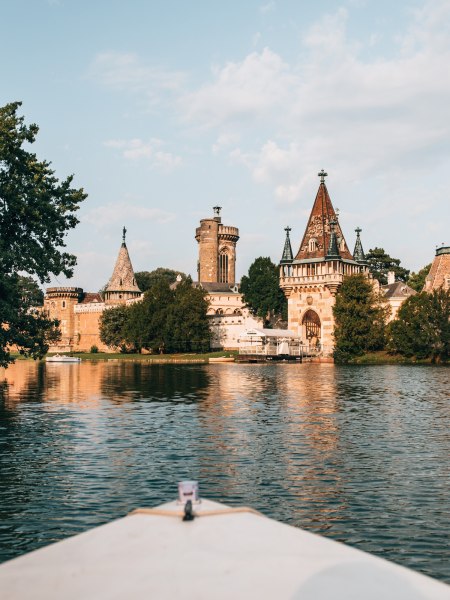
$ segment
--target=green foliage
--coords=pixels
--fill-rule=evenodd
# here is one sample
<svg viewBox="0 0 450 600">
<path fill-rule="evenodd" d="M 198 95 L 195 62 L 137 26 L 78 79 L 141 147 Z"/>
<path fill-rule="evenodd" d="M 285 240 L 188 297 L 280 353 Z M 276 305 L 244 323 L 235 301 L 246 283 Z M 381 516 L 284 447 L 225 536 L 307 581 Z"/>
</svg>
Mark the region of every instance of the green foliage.
<svg viewBox="0 0 450 600">
<path fill-rule="evenodd" d="M 0 365 L 4 366 L 13 361 L 9 349 L 15 345 L 21 353 L 35 358 L 44 355 L 48 348 L 48 344 L 56 336 L 55 322 L 47 320 L 42 312 L 30 310 L 36 302 L 36 290 L 33 291 L 29 276 L 37 278 L 41 283 L 50 281 L 50 274 L 71 276 L 76 261 L 76 257 L 60 250 L 65 246 L 64 240 L 66 233 L 78 223 L 74 213 L 87 195 L 82 191 L 72 188 L 72 176 L 59 183 L 47 161 L 39 161 L 36 156 L 23 147 L 34 142 L 38 131 L 37 125 L 25 126 L 24 118 L 16 115 L 21 103 L 15 102 L 0 108 L 0 288 L 2 292 L 0 306 Z M 25 280 L 18 276 L 19 272 L 26 274 Z"/>
<path fill-rule="evenodd" d="M 99 323 L 99 332 L 101 341 L 108 346 L 117 349 L 126 350 L 127 346 L 125 329 L 130 311 L 131 307 L 122 305 L 116 307 L 105 309 L 102 314 Z"/>
<path fill-rule="evenodd" d="M 417 273 L 413 272 L 410 276 L 408 280 L 408 285 L 416 291 L 421 292 L 425 284 L 425 280 L 431 268 L 432 264 L 430 263 L 418 271 Z"/>
<path fill-rule="evenodd" d="M 179 274 L 184 281 L 187 276 L 181 272 L 166 268 L 162 268 L 160 267 L 150 272 L 146 271 L 139 272 L 135 273 L 135 278 L 138 286 L 142 292 L 144 292 L 151 288 L 156 281 L 161 280 L 168 282 L 170 284 L 174 283 L 176 280 Z"/>
<path fill-rule="evenodd" d="M 98 347 L 96 346 L 98 345 L 92 345 L 90 349 L 90 353 L 93 354 L 97 354 L 99 351 Z"/>
<path fill-rule="evenodd" d="M 434 362 L 447 361 L 450 357 L 450 291 L 441 288 L 432 292 L 431 294 L 424 292 L 411 296 L 403 303 L 398 312 L 397 319 L 390 324 L 388 349 L 392 352 L 398 353 L 408 357 L 415 357 L 419 359 L 430 357 Z"/>
<path fill-rule="evenodd" d="M 259 257 L 250 265 L 248 276 L 242 276 L 240 290 L 243 295 L 243 300 L 253 313 L 264 320 L 265 326 L 269 325 L 274 319 L 279 318 L 287 319 L 287 301 L 282 291 L 279 286 L 279 276 L 278 267 L 273 263 L 269 257 Z"/>
<path fill-rule="evenodd" d="M 356 356 L 361 356 L 364 352 L 383 349 L 385 341 L 385 323 L 390 309 L 385 304 L 382 297 L 376 295 L 371 284 L 363 274 L 357 274 L 345 278 L 337 296 L 333 312 L 335 320 L 335 329 L 334 333 L 335 343 L 334 355 L 336 362 L 344 363 Z"/>
<path fill-rule="evenodd" d="M 44 300 L 44 294 L 36 282 L 32 277 L 20 276 L 19 275 L 18 280 L 21 290 L 22 301 L 28 305 L 34 307 L 43 306 Z"/>
<path fill-rule="evenodd" d="M 207 314 L 208 305 L 204 290 L 192 287 L 192 280 L 188 277 L 172 290 L 165 278 L 156 278 L 150 288 L 145 292 L 143 300 L 132 305 L 115 308 L 104 311 L 100 325 L 101 340 L 108 346 L 139 350 L 145 349 L 157 353 L 176 352 L 196 352 L 209 350 L 211 336 Z"/>
<path fill-rule="evenodd" d="M 387 254 L 383 248 L 370 249 L 366 256 L 369 267 L 369 271 L 372 273 L 373 277 L 379 281 L 381 285 L 387 285 L 387 275 L 389 271 L 393 271 L 395 274 L 396 281 L 400 281 L 407 282 L 410 271 L 400 266 L 401 259 L 392 258 Z"/>
</svg>

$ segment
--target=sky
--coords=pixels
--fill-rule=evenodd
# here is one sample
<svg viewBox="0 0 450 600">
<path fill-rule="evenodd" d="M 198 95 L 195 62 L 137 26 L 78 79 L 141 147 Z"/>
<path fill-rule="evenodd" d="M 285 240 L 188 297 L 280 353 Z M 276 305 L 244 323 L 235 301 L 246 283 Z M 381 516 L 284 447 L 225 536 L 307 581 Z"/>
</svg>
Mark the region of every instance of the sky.
<svg viewBox="0 0 450 600">
<path fill-rule="evenodd" d="M 127 228 L 127 243 L 135 271 L 166 267 L 196 275 L 198 249 L 194 235 L 200 219 L 213 216 L 212 206 L 222 206 L 222 223 L 238 227 L 237 277 L 244 275 L 255 258 L 269 255 L 274 262 L 281 260 L 286 226 L 290 225 L 294 253 L 298 250 L 319 183 L 317 174 L 323 167 L 328 174 L 327 187 L 349 247 L 354 248 L 355 228 L 360 225 L 364 250 L 380 246 L 414 272 L 433 260 L 436 246 L 449 243 L 450 103 L 450 0 L 345 0 L 341 2 L 329 0 L 190 0 L 1 0 L 0 25 L 0 105 L 19 100 L 27 123 L 38 123 L 40 130 L 33 148 L 40 159 L 50 160 L 58 179 L 74 173 L 74 184 L 89 193 L 78 213 L 80 223 L 67 237 L 67 250 L 79 257 L 73 279 L 52 278 L 54 285 L 76 285 L 95 292 L 109 280 L 120 247 L 123 225 Z"/>
</svg>

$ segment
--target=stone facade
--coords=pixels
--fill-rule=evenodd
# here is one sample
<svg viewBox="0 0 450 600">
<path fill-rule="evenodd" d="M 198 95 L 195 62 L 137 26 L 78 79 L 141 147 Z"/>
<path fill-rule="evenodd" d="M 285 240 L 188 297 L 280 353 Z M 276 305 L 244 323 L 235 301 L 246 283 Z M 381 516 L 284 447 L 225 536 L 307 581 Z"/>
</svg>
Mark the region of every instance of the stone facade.
<svg viewBox="0 0 450 600">
<path fill-rule="evenodd" d="M 234 286 L 235 280 L 236 244 L 239 239 L 239 232 L 238 228 L 230 226 L 225 226 L 221 223 L 221 219 L 220 215 L 221 207 L 214 207 L 215 216 L 211 218 L 205 218 L 200 221 L 200 227 L 197 228 L 195 237 L 199 245 L 198 276 L 198 281 L 202 283 L 226 283 Z"/>
<path fill-rule="evenodd" d="M 94 345 L 102 352 L 113 352 L 100 340 L 99 329 L 99 322 L 103 311 L 109 308 L 123 304 L 129 304 L 139 300 L 142 295 L 136 283 L 133 269 L 125 241 L 125 228 L 123 238 L 112 276 L 107 286 L 104 299 L 97 293 L 85 293 L 82 288 L 74 287 L 53 287 L 46 290 L 44 301 L 44 309 L 50 318 L 59 320 L 60 324 L 61 338 L 57 344 L 49 348 L 50 352 L 89 352 Z"/>
<path fill-rule="evenodd" d="M 450 246 L 443 246 L 436 249 L 436 253 L 429 273 L 426 278 L 424 289 L 424 291 L 431 292 L 436 289 L 441 288 L 446 290 L 450 289 Z"/>
<path fill-rule="evenodd" d="M 212 332 L 211 348 L 237 349 L 239 345 L 239 340 L 247 329 L 261 326 L 261 321 L 253 317 L 245 306 L 238 286 L 235 281 L 236 245 L 239 238 L 239 231 L 237 227 L 223 225 L 220 216 L 221 207 L 214 207 L 215 217 L 202 219 L 199 226 L 196 230 L 195 238 L 199 245 L 198 276 L 199 280 L 195 285 L 201 286 L 206 290 L 209 303 L 208 315 Z"/>
<path fill-rule="evenodd" d="M 286 229 L 287 233 L 282 259 L 280 263 L 280 286 L 288 299 L 288 328 L 301 338 L 303 343 L 313 347 L 320 346 L 324 354 L 331 354 L 334 346 L 334 323 L 333 308 L 336 296 L 345 276 L 363 272 L 368 275 L 368 268 L 365 262 L 359 235 L 360 229 L 357 230 L 357 243 L 355 247 L 356 261 L 350 252 L 339 223 L 325 184 L 326 173 L 322 171 L 320 175 L 320 184 L 300 246 L 295 258 L 292 255 L 289 236 L 290 227 Z"/>
</svg>

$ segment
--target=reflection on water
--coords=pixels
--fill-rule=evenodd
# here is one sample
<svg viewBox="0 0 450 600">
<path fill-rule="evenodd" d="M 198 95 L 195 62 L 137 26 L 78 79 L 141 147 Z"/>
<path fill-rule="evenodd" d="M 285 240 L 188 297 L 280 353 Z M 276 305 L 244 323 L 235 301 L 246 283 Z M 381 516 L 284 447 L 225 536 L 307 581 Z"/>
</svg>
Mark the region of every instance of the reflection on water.
<svg viewBox="0 0 450 600">
<path fill-rule="evenodd" d="M 448 496 L 450 442 L 450 406 L 448 398 L 448 369 L 435 367 L 336 367 L 332 365 L 156 365 L 121 361 L 48 364 L 22 361 L 1 374 L 0 431 L 0 557 L 1 561 L 122 515 L 137 506 L 158 504 L 174 497 L 176 481 L 186 478 L 199 479 L 203 496 L 222 501 L 250 505 L 275 518 L 345 542 L 449 581 L 447 537 L 450 521 L 450 500 Z"/>
</svg>

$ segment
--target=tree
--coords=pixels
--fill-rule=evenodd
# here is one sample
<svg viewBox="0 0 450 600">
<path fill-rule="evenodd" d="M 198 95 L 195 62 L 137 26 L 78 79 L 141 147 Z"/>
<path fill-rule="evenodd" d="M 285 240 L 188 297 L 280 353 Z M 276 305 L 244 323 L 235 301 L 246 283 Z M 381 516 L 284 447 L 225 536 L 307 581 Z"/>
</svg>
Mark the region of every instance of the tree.
<svg viewBox="0 0 450 600">
<path fill-rule="evenodd" d="M 0 319 L 1 325 L 0 366 L 6 366 L 13 361 L 10 351 L 14 345 L 24 354 L 36 358 L 42 356 L 48 348 L 48 343 L 54 334 L 55 322 L 47 321 L 44 315 L 31 310 L 31 298 L 26 294 L 18 276 L 19 272 L 35 278 L 41 283 L 50 281 L 50 274 L 71 277 L 77 257 L 61 250 L 65 245 L 64 239 L 68 231 L 78 223 L 75 213 L 82 201 L 87 197 L 83 190 L 72 188 L 73 175 L 59 182 L 47 161 L 39 161 L 36 156 L 23 146 L 34 143 L 39 128 L 35 125 L 25 125 L 23 117 L 16 115 L 21 103 L 15 102 L 0 108 L 0 284 L 2 295 Z"/>
<path fill-rule="evenodd" d="M 366 255 L 366 259 L 369 266 L 369 271 L 372 273 L 373 277 L 379 281 L 381 285 L 387 285 L 387 275 L 389 271 L 394 271 L 396 280 L 407 282 L 409 275 L 409 270 L 406 269 L 400 266 L 401 259 L 392 258 L 387 254 L 383 248 L 370 249 Z"/>
<path fill-rule="evenodd" d="M 104 310 L 100 318 L 99 327 L 99 332 L 101 341 L 108 346 L 123 351 L 127 351 L 126 327 L 130 313 L 131 308 L 123 305 Z"/>
<path fill-rule="evenodd" d="M 160 267 L 150 272 L 144 271 L 135 273 L 135 278 L 138 286 L 142 292 L 147 291 L 153 284 L 157 280 L 162 280 L 167 281 L 170 285 L 176 281 L 178 275 L 180 275 L 183 280 L 187 277 L 184 273 L 166 268 L 162 268 Z"/>
<path fill-rule="evenodd" d="M 19 276 L 18 281 L 21 288 L 21 294 L 22 300 L 26 302 L 30 306 L 35 307 L 42 306 L 44 302 L 44 293 L 33 278 L 24 276 Z"/>
<path fill-rule="evenodd" d="M 392 352 L 419 359 L 431 357 L 434 362 L 447 361 L 450 357 L 450 291 L 441 288 L 430 293 L 422 292 L 409 298 L 403 303 L 398 312 L 397 317 L 389 326 L 389 338 L 388 349 Z"/>
<path fill-rule="evenodd" d="M 265 326 L 269 325 L 275 318 L 283 318 L 285 321 L 287 317 L 287 301 L 282 291 L 279 286 L 279 278 L 278 267 L 273 263 L 269 257 L 258 257 L 252 264 L 249 269 L 248 276 L 243 276 L 241 280 L 241 285 L 240 289 L 243 295 L 243 300 L 250 309 L 252 313 L 263 319 Z"/>
<path fill-rule="evenodd" d="M 128 307 L 120 307 L 104 311 L 101 320 L 100 334 L 103 342 L 110 346 L 140 350 L 144 349 L 157 352 L 204 351 L 209 349 L 211 336 L 207 314 L 208 305 L 205 290 L 192 287 L 192 281 L 189 276 L 174 289 L 170 288 L 168 281 L 157 277 L 150 288 L 145 292 L 143 300 Z"/>
<path fill-rule="evenodd" d="M 417 273 L 413 272 L 410 276 L 408 280 L 408 285 L 412 288 L 418 292 L 422 291 L 424 287 L 426 278 L 431 268 L 432 264 L 431 263 L 421 268 Z"/>
<path fill-rule="evenodd" d="M 378 350 L 384 348 L 385 338 L 385 325 L 389 310 L 382 296 L 378 296 L 374 291 L 370 281 L 362 274 L 357 274 L 345 278 L 337 295 L 333 311 L 335 322 L 334 336 L 335 340 L 335 348 L 334 355 L 336 362 L 346 363 L 353 357 L 361 355 L 368 351 Z"/>
</svg>

